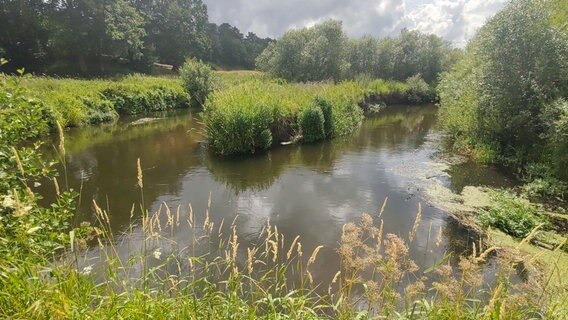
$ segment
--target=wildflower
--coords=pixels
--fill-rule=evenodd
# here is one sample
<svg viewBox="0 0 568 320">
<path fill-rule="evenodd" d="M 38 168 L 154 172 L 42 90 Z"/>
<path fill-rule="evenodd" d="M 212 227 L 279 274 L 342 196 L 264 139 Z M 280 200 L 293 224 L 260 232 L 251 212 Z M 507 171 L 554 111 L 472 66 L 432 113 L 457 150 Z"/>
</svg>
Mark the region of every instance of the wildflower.
<svg viewBox="0 0 568 320">
<path fill-rule="evenodd" d="M 11 195 L 8 195 L 4 197 L 2 204 L 3 207 L 8 208 L 14 208 L 16 203 L 12 197 Z"/>
<path fill-rule="evenodd" d="M 154 249 L 153 256 L 154 258 L 158 260 L 160 260 L 162 253 L 160 248 L 159 248 L 155 250 Z"/>
<path fill-rule="evenodd" d="M 84 267 L 82 271 L 80 273 L 83 275 L 89 275 L 92 271 L 93 270 L 92 266 L 87 266 L 85 267 Z"/>
</svg>

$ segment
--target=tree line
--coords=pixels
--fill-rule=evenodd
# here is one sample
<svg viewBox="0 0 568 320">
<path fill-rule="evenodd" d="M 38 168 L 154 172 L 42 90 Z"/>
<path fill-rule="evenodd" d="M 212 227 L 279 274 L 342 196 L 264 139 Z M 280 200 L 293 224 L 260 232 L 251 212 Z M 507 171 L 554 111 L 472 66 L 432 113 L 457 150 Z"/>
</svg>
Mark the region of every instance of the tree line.
<svg viewBox="0 0 568 320">
<path fill-rule="evenodd" d="M 269 38 L 262 38 L 251 32 L 245 36 L 237 28 L 226 23 L 219 25 L 209 22 L 206 4 L 199 0 L 0 0 L 0 56 L 8 59 L 12 68 L 25 67 L 28 71 L 67 74 L 102 74 L 113 73 L 114 69 L 119 68 L 143 72 L 149 71 L 154 62 L 171 65 L 176 69 L 180 67 L 187 57 L 194 57 L 229 69 L 253 69 L 256 56 L 273 40 Z"/>
<path fill-rule="evenodd" d="M 416 75 L 421 75 L 424 80 L 429 83 L 436 82 L 438 75 L 442 72 L 448 70 L 460 55 L 461 50 L 452 48 L 451 43 L 433 34 L 425 34 L 418 31 L 403 29 L 397 37 L 377 38 L 369 35 L 358 39 L 349 39 L 343 30 L 341 21 L 330 20 L 309 28 L 298 29 L 287 32 L 276 42 L 270 43 L 267 48 L 257 59 L 257 67 L 261 70 L 280 78 L 292 81 L 318 81 L 331 79 L 338 81 L 347 78 L 353 78 L 364 75 L 373 78 L 404 80 Z"/>
</svg>

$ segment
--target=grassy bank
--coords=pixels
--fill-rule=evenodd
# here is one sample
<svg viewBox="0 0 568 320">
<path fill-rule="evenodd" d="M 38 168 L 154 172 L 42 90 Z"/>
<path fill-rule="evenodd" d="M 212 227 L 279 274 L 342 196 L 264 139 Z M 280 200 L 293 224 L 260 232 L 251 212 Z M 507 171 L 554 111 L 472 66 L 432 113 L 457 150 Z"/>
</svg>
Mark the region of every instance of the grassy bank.
<svg viewBox="0 0 568 320">
<path fill-rule="evenodd" d="M 29 91 L 32 97 L 40 98 L 47 107 L 53 112 L 53 116 L 64 126 L 79 126 L 110 121 L 117 119 L 119 115 L 147 113 L 185 107 L 189 107 L 189 99 L 180 82 L 177 78 L 165 78 L 134 75 L 115 80 L 85 80 L 63 79 L 40 77 L 24 77 L 20 79 L 22 87 Z"/>
<path fill-rule="evenodd" d="M 376 111 L 388 104 L 402 104 L 431 102 L 433 98 L 428 86 L 420 79 L 410 79 L 406 83 L 378 80 L 362 79 L 358 81 L 346 81 L 338 84 L 322 83 L 291 84 L 269 79 L 262 81 L 252 78 L 227 89 L 214 92 L 209 98 L 203 116 L 208 135 L 210 148 L 215 152 L 222 155 L 252 153 L 269 149 L 275 144 L 301 142 L 308 143 L 349 134 L 359 126 L 365 111 Z"/>
</svg>

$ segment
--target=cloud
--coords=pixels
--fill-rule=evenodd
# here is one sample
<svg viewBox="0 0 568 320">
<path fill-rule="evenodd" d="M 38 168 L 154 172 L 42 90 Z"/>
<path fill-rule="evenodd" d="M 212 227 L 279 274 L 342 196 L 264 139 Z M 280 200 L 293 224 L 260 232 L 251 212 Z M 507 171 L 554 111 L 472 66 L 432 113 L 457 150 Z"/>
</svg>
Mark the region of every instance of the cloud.
<svg viewBox="0 0 568 320">
<path fill-rule="evenodd" d="M 409 12 L 399 22 L 397 28 L 406 27 L 428 33 L 433 33 L 452 41 L 456 46 L 461 47 L 465 46 L 467 40 L 474 36 L 476 32 L 484 23 L 488 18 L 504 7 L 507 0 L 471 0 L 467 1 L 463 0 L 434 0 L 433 2 L 422 5 Z"/>
<path fill-rule="evenodd" d="M 467 39 L 471 38 L 486 19 L 504 6 L 506 0 L 402 0 L 354 0 L 350 1 L 338 0 L 291 0 L 285 1 L 263 0 L 204 0 L 208 7 L 210 19 L 218 23 L 227 22 L 238 27 L 244 33 L 251 31 L 261 36 L 278 37 L 289 29 L 309 26 L 328 19 L 342 20 L 346 31 L 351 37 L 358 37 L 368 33 L 377 36 L 385 36 L 397 34 L 404 27 L 437 34 L 453 42 L 459 46 L 463 46 Z"/>
</svg>

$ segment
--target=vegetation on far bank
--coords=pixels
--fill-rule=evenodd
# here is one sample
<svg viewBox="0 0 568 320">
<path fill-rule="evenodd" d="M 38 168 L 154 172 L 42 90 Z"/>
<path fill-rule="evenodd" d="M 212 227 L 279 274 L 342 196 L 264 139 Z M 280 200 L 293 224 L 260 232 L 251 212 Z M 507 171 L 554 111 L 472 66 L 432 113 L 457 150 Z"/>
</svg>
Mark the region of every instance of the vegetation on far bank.
<svg viewBox="0 0 568 320">
<path fill-rule="evenodd" d="M 117 80 L 82 80 L 27 76 L 12 76 L 0 75 L 2 89 L 12 88 L 17 84 L 20 91 L 24 91 L 27 99 L 35 99 L 44 111 L 46 116 L 34 119 L 35 126 L 41 127 L 46 125 L 54 130 L 55 119 L 63 126 L 80 126 L 105 122 L 116 120 L 121 115 L 125 115 L 164 111 L 176 108 L 187 108 L 190 104 L 190 96 L 186 93 L 179 79 L 152 77 L 137 75 L 128 76 Z"/>
<path fill-rule="evenodd" d="M 353 79 L 363 75 L 373 78 L 389 80 L 404 81 L 408 78 L 419 74 L 428 83 L 436 83 L 440 72 L 447 71 L 460 55 L 460 50 L 452 49 L 450 43 L 435 35 L 422 33 L 418 31 L 403 29 L 397 37 L 391 38 L 376 38 L 368 35 L 358 39 L 350 39 L 343 30 L 341 21 L 329 20 L 312 27 L 292 30 L 288 31 L 276 41 L 271 43 L 257 58 L 257 68 L 275 77 L 293 81 L 303 82 L 332 80 L 336 82 L 346 79 Z"/>
</svg>

